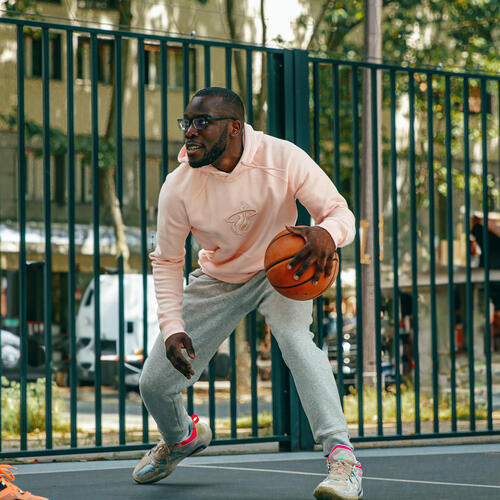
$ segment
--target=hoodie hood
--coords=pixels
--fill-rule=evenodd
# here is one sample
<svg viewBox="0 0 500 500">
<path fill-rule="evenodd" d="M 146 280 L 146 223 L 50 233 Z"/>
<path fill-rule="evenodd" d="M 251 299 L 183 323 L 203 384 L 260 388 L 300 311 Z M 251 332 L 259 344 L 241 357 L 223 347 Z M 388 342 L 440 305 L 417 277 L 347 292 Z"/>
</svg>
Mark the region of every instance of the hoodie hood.
<svg viewBox="0 0 500 500">
<path fill-rule="evenodd" d="M 259 131 L 255 131 L 248 123 L 245 123 L 243 133 L 243 152 L 239 162 L 235 167 L 232 172 L 227 173 L 217 169 L 212 165 L 207 165 L 197 168 L 196 170 L 209 175 L 215 175 L 221 177 L 229 177 L 233 178 L 237 176 L 242 169 L 242 167 L 252 165 L 254 156 L 260 142 L 263 136 L 263 133 Z M 178 160 L 180 164 L 190 168 L 187 153 L 186 146 L 184 143 L 178 155 Z"/>
</svg>

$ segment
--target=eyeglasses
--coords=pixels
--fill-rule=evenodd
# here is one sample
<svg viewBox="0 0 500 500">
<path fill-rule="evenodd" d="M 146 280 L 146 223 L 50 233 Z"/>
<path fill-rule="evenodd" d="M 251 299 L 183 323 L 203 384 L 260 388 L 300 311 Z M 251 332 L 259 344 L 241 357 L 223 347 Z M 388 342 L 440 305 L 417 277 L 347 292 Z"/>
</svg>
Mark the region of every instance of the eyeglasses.
<svg viewBox="0 0 500 500">
<path fill-rule="evenodd" d="M 178 124 L 180 129 L 184 132 L 188 130 L 192 123 L 196 130 L 201 130 L 206 128 L 210 120 L 222 120 L 226 119 L 237 120 L 237 118 L 230 116 L 220 115 L 222 116 L 201 116 L 190 119 L 184 118 L 177 119 Z"/>
</svg>

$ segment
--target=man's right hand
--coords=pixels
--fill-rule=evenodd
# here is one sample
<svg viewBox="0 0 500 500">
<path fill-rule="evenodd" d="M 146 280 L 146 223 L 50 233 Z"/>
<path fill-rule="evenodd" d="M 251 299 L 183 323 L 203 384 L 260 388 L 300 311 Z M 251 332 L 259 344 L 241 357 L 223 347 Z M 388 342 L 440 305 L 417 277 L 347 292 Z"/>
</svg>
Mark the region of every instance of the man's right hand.
<svg viewBox="0 0 500 500">
<path fill-rule="evenodd" d="M 183 355 L 181 351 L 184 348 L 191 359 L 195 359 L 195 354 L 191 339 L 184 331 L 170 335 L 165 341 L 166 357 L 178 371 L 182 373 L 189 380 L 194 373 L 194 371 L 190 363 Z"/>
</svg>

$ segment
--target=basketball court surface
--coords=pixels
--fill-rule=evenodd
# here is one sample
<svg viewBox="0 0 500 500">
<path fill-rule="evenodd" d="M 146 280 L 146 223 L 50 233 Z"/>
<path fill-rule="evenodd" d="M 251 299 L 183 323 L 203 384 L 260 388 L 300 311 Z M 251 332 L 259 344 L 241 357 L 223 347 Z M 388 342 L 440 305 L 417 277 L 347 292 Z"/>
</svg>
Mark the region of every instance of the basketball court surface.
<svg viewBox="0 0 500 500">
<path fill-rule="evenodd" d="M 217 500 L 249 499 L 256 500 L 282 499 L 291 500 L 313 499 L 312 492 L 326 474 L 325 461 L 320 452 L 274 453 L 235 455 L 202 455 L 185 459 L 170 477 L 151 485 L 137 485 L 130 475 L 137 462 L 133 460 L 40 463 L 18 465 L 15 482 L 19 487 L 54 500 L 148 499 Z M 500 499 L 500 444 L 479 444 L 432 446 L 419 446 L 416 442 L 414 446 L 401 448 L 361 449 L 356 453 L 364 468 L 364 498 L 369 500 L 438 499 Z"/>
</svg>

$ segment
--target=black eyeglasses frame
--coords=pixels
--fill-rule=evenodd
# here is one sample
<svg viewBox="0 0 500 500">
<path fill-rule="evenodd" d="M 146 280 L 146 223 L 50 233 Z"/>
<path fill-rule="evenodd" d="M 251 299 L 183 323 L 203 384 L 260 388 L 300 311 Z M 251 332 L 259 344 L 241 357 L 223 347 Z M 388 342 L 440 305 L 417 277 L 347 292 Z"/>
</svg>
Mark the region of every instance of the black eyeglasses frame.
<svg viewBox="0 0 500 500">
<path fill-rule="evenodd" d="M 196 130 L 202 130 L 206 128 L 209 120 L 222 120 L 226 119 L 237 120 L 235 117 L 226 115 L 219 115 L 215 116 L 206 115 L 202 116 L 198 116 L 191 119 L 185 118 L 180 118 L 176 120 L 181 131 L 186 132 L 192 124 Z M 201 120 L 206 120 L 206 122 L 202 125 L 196 123 L 196 120 Z"/>
</svg>

